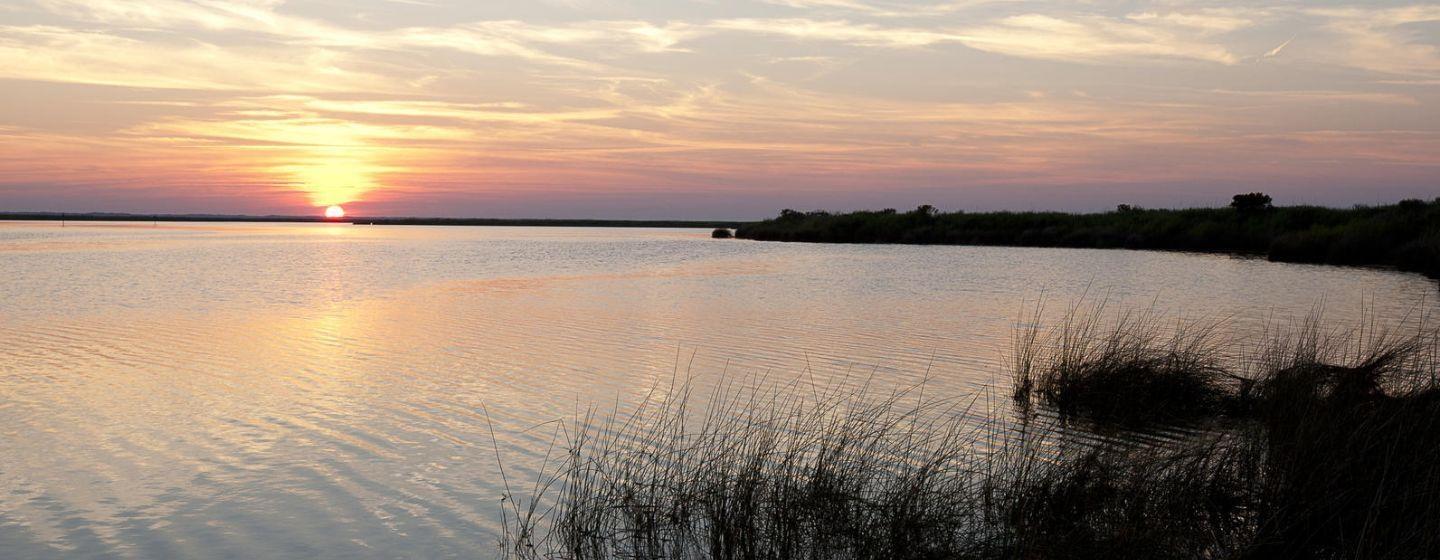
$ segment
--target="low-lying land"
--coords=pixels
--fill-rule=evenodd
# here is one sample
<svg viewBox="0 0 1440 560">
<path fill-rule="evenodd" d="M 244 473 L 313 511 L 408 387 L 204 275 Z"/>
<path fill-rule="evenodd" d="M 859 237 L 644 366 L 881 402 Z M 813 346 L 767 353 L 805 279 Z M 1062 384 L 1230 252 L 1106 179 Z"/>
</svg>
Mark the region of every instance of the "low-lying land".
<svg viewBox="0 0 1440 560">
<path fill-rule="evenodd" d="M 1270 207 L 1266 196 L 1257 200 L 1241 194 L 1230 208 L 1151 210 L 1123 206 L 1108 213 L 1080 214 L 1046 212 L 942 213 L 927 205 L 906 213 L 890 210 L 843 213 L 783 211 L 777 218 L 740 226 L 735 236 L 755 240 L 816 242 L 988 245 L 1089 248 L 1114 248 L 1257 253 L 1276 261 L 1325 264 L 1391 266 L 1440 278 L 1440 201 L 1407 200 L 1394 205 L 1339 209 L 1309 206 Z"/>
<path fill-rule="evenodd" d="M 202 214 L 147 214 L 96 212 L 88 213 L 29 212 L 0 212 L 0 221 L 106 222 L 243 222 L 266 223 L 308 223 L 331 222 L 349 223 L 347 219 L 332 219 L 316 216 L 256 215 Z"/>
<path fill-rule="evenodd" d="M 824 391 L 809 385 L 722 387 L 709 402 L 695 403 L 685 386 L 659 392 L 633 413 L 603 417 L 587 414 L 564 427 L 559 460 L 523 495 L 507 494 L 505 553 L 517 558 L 866 558 L 1067 558 L 1432 558 L 1440 552 L 1440 353 L 1435 330 L 1421 326 L 1404 335 L 1363 326 L 1352 330 L 1325 329 L 1318 319 L 1242 341 L 1222 337 L 1213 322 L 1164 327 L 1152 314 L 1106 315 L 1098 308 L 1072 312 L 1053 329 L 1018 328 L 1014 355 L 1017 419 L 970 402 L 926 398 L 922 386 L 877 396 L 864 389 Z M 1162 443 L 1084 435 L 1172 422 L 1199 422 L 1208 426 Z"/>
<path fill-rule="evenodd" d="M 327 218 L 314 216 L 181 214 L 85 213 L 22 212 L 0 212 L 0 220 L 31 221 L 69 221 L 84 222 L 91 221 L 144 222 L 205 222 L 346 223 L 357 225 L 487 226 L 540 227 L 651 228 L 736 228 L 740 222 L 681 220 L 607 220 L 603 219 L 473 218 L 381 217 L 361 217 Z"/>
</svg>

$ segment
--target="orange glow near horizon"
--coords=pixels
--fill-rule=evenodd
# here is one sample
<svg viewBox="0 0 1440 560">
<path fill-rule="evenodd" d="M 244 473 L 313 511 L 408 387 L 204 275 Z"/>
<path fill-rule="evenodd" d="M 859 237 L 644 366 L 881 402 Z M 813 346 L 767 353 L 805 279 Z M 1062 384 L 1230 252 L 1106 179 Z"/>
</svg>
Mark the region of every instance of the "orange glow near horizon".
<svg viewBox="0 0 1440 560">
<path fill-rule="evenodd" d="M 369 150 L 358 147 L 351 150 L 340 148 L 310 148 L 296 158 L 293 163 L 279 167 L 274 170 L 289 178 L 317 206 L 330 207 L 356 201 L 366 194 L 380 187 L 374 176 L 385 169 L 372 162 Z M 304 127 L 300 126 L 298 131 L 303 131 Z"/>
<path fill-rule="evenodd" d="M 328 219 L 339 219 L 345 217 L 346 214 L 344 209 L 338 205 L 333 205 L 326 208 L 323 215 Z"/>
</svg>

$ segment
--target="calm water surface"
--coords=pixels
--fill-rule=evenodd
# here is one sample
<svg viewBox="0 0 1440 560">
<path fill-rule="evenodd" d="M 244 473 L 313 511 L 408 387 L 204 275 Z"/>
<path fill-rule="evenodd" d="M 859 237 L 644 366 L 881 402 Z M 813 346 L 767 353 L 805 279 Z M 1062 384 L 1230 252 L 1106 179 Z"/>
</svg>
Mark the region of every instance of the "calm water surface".
<svg viewBox="0 0 1440 560">
<path fill-rule="evenodd" d="M 799 245 L 708 239 L 709 231 L 533 228 L 433 228 L 244 224 L 197 225 L 0 223 L 0 558 L 413 558 L 493 556 L 501 486 L 482 404 L 489 410 L 511 477 L 523 479 L 549 443 L 550 428 L 535 426 L 589 405 L 636 401 L 678 367 L 702 382 L 728 375 L 815 376 L 821 383 L 864 374 L 890 384 L 910 384 L 928 376 L 930 390 L 961 396 L 1007 384 L 1002 358 L 1023 303 L 1042 295 L 1059 307 L 1085 294 L 1191 317 L 1233 316 L 1238 329 L 1266 318 L 1302 315 L 1322 302 L 1337 322 L 1355 318 L 1364 299 L 1385 319 L 1435 309 L 1436 284 L 1418 276 L 1384 271 L 1281 264 L 1225 256 L 1119 251 L 954 247 Z"/>
</svg>

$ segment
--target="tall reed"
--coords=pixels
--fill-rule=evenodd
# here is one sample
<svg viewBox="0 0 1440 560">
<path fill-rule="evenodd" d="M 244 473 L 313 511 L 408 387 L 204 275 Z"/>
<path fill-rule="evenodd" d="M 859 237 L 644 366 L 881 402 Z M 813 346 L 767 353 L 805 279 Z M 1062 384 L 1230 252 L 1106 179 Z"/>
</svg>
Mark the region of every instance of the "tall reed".
<svg viewBox="0 0 1440 560">
<path fill-rule="evenodd" d="M 716 390 L 702 412 L 694 412 L 692 387 L 684 383 L 653 394 L 632 414 L 599 416 L 589 411 L 570 425 L 565 463 L 552 474 L 561 507 L 551 518 L 520 518 L 509 524 L 508 554 L 522 558 L 926 558 L 978 556 L 988 524 L 982 504 L 984 478 L 972 470 L 983 465 L 984 434 L 962 421 L 972 403 L 923 398 L 921 386 L 877 395 L 865 385 L 849 389 L 770 384 L 726 385 Z"/>
<path fill-rule="evenodd" d="M 1043 328 L 1043 305 L 1037 304 L 1027 323 L 1016 328 L 1012 358 L 1014 395 L 1024 403 L 1034 395 L 1063 413 L 1134 425 L 1158 420 L 1179 421 L 1213 413 L 1225 405 L 1225 386 L 1239 380 L 1222 366 L 1229 341 L 1223 336 L 1225 324 L 1219 320 L 1166 322 L 1154 308 L 1108 313 L 1106 300 L 1090 304 L 1082 300 L 1070 306 L 1051 329 Z"/>
</svg>

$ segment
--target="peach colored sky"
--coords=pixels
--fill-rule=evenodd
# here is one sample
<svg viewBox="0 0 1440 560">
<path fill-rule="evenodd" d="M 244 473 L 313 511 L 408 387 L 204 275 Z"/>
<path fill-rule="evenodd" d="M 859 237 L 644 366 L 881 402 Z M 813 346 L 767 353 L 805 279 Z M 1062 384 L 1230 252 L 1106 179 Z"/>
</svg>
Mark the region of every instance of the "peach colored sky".
<svg viewBox="0 0 1440 560">
<path fill-rule="evenodd" d="M 1371 2 L 1143 2 L 792 0 L 727 1 L 547 0 L 526 2 L 205 0 L 13 0 L 0 7 L 0 210 L 258 213 L 318 213 L 317 206 L 343 203 L 352 214 L 471 216 L 749 218 L 770 216 L 781 207 L 841 209 L 932 204 L 948 209 L 1103 209 L 1122 202 L 1151 206 L 1216 205 L 1236 191 L 1266 190 L 1283 203 L 1347 204 L 1440 196 L 1440 4 Z"/>
</svg>

